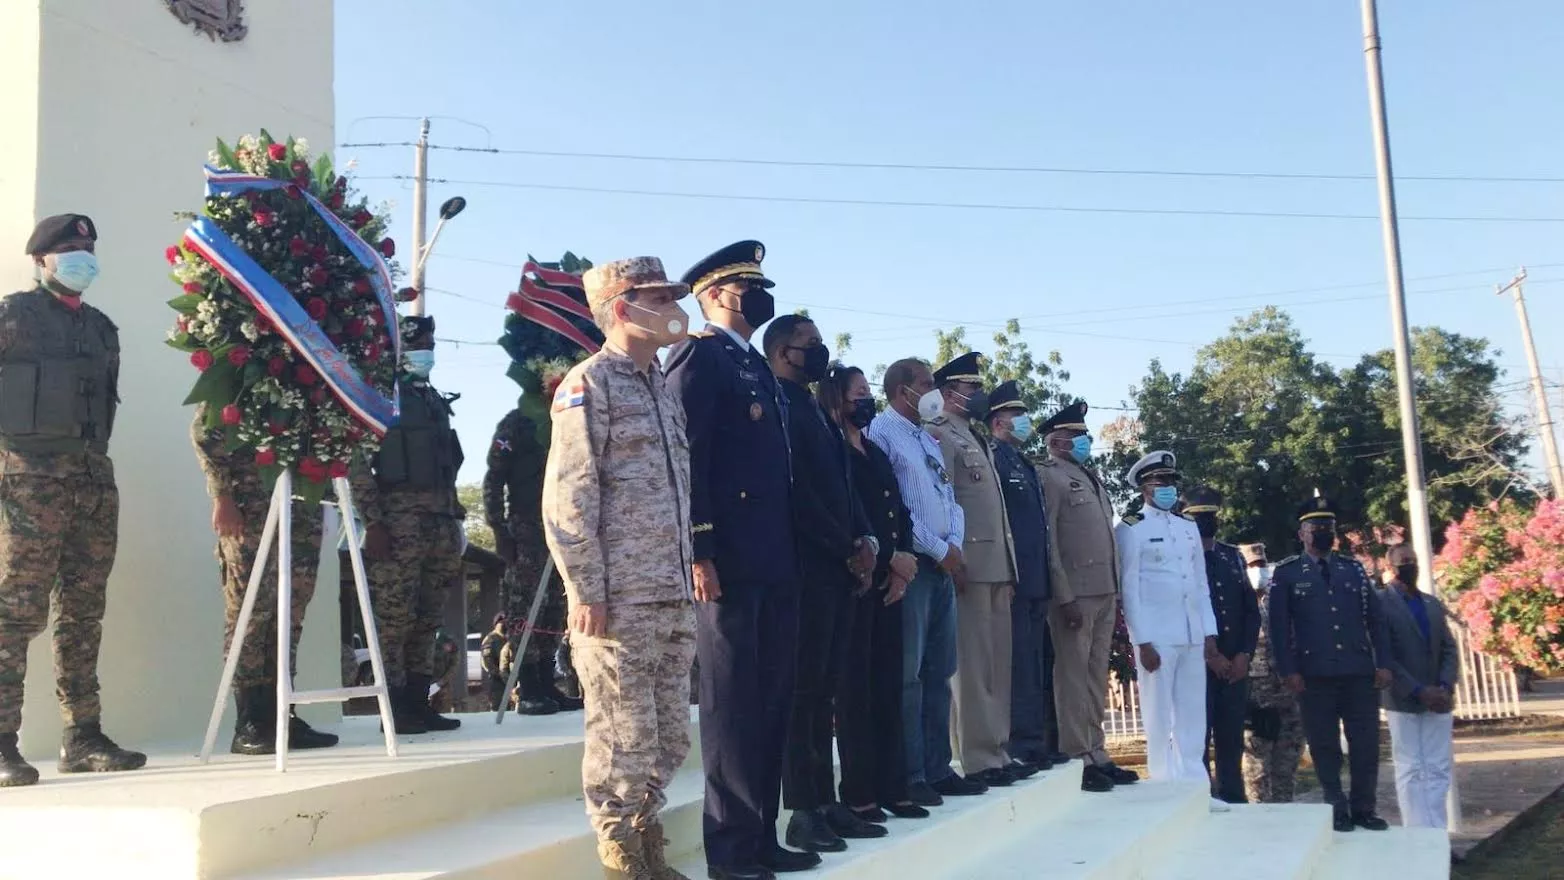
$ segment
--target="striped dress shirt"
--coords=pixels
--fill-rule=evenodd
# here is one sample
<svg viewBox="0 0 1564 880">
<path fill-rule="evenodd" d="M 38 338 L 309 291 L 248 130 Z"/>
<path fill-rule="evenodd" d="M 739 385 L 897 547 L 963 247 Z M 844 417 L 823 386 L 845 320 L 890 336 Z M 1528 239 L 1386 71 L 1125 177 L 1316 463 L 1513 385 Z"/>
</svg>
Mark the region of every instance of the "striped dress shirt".
<svg viewBox="0 0 1564 880">
<path fill-rule="evenodd" d="M 914 550 L 936 561 L 942 560 L 948 552 L 948 545 L 963 546 L 965 524 L 963 511 L 958 504 L 937 443 L 921 426 L 914 424 L 891 407 L 875 416 L 866 434 L 890 459 L 906 506 L 911 515 Z"/>
</svg>

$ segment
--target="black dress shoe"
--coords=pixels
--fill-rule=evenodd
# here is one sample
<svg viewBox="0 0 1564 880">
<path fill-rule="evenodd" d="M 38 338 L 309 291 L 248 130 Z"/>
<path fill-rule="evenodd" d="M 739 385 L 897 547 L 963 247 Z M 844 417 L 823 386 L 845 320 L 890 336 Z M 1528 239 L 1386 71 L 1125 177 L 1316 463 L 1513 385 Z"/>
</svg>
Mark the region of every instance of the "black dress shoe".
<svg viewBox="0 0 1564 880">
<path fill-rule="evenodd" d="M 1386 820 L 1373 813 L 1361 813 L 1352 815 L 1352 821 L 1355 826 L 1366 830 L 1377 831 L 1382 831 L 1387 830 L 1389 826 Z"/>
<path fill-rule="evenodd" d="M 1017 760 L 1012 762 L 1005 768 L 1015 780 L 1019 781 L 1031 778 L 1046 768 L 1030 761 L 1021 761 Z"/>
<path fill-rule="evenodd" d="M 1333 820 L 1333 827 L 1335 831 L 1344 833 L 1353 831 L 1355 826 L 1352 817 L 1346 813 L 1335 813 Z"/>
<path fill-rule="evenodd" d="M 822 861 L 819 855 L 812 852 L 797 852 L 778 846 L 769 853 L 762 855 L 759 861 L 762 868 L 774 873 L 795 873 L 811 870 L 819 866 Z"/>
<path fill-rule="evenodd" d="M 971 778 L 975 778 L 990 788 L 1009 787 L 1015 783 L 1016 778 L 1007 768 L 999 767 L 982 771 Z"/>
<path fill-rule="evenodd" d="M 942 806 L 944 802 L 942 796 L 926 783 L 919 783 L 909 785 L 907 793 L 908 799 L 915 805 L 922 807 L 935 807 Z M 887 807 L 893 814 L 900 815 L 894 807 Z"/>
<path fill-rule="evenodd" d="M 1046 758 L 1052 766 L 1061 766 L 1072 760 L 1071 756 L 1060 752 L 1054 752 L 1046 755 Z"/>
<path fill-rule="evenodd" d="M 874 839 L 886 836 L 888 832 L 886 828 L 862 818 L 853 810 L 840 803 L 834 803 L 822 808 L 821 812 L 831 831 L 844 840 L 863 839 Z"/>
<path fill-rule="evenodd" d="M 812 809 L 794 811 L 788 824 L 785 839 L 788 845 L 809 853 L 840 852 L 847 848 L 846 842 L 834 832 L 820 811 Z"/>
<path fill-rule="evenodd" d="M 877 806 L 866 809 L 851 808 L 851 812 L 859 819 L 866 822 L 877 824 L 884 824 L 889 820 L 884 810 Z"/>
<path fill-rule="evenodd" d="M 1095 793 L 1111 792 L 1114 787 L 1114 781 L 1099 765 L 1087 764 L 1083 767 L 1081 787 L 1083 791 Z"/>
<path fill-rule="evenodd" d="M 929 811 L 915 803 L 898 804 L 893 803 L 885 805 L 884 809 L 890 814 L 902 819 L 927 819 L 930 815 Z"/>
<path fill-rule="evenodd" d="M 978 778 L 964 777 L 958 774 L 953 774 L 933 784 L 931 788 L 940 795 L 948 797 L 974 796 L 984 794 L 987 790 L 988 786 Z"/>
<path fill-rule="evenodd" d="M 707 872 L 708 880 L 774 880 L 775 874 L 771 871 L 758 865 L 750 865 L 748 866 L 725 867 L 709 866 Z"/>
<path fill-rule="evenodd" d="M 1133 771 L 1119 767 L 1111 761 L 1099 766 L 1105 772 L 1115 785 L 1126 785 L 1133 784 L 1139 781 L 1139 776 Z"/>
</svg>

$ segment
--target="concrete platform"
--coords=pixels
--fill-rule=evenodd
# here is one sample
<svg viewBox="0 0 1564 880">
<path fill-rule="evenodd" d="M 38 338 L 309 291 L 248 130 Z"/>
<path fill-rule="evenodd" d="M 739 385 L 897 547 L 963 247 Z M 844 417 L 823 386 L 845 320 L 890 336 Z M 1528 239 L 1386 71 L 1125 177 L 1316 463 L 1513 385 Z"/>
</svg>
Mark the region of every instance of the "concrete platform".
<svg viewBox="0 0 1564 880">
<path fill-rule="evenodd" d="M 374 718 L 347 718 L 340 730 L 345 743 L 337 749 L 297 754 L 287 774 L 276 774 L 269 760 L 224 757 L 203 768 L 191 755 L 156 753 L 145 772 L 107 777 L 46 777 L 43 785 L 0 793 L 0 879 L 105 877 L 169 880 L 496 880 L 522 877 L 583 878 L 601 876 L 579 789 L 582 715 L 575 713 L 540 719 L 510 718 L 497 729 L 491 715 L 465 716 L 461 731 L 403 739 L 401 759 L 385 758 Z M 846 853 L 831 855 L 814 875 L 871 880 L 1030 878 L 1185 880 L 1221 875 L 1257 880 L 1383 880 L 1388 873 L 1409 880 L 1448 877 L 1448 846 L 1438 833 L 1403 831 L 1340 835 L 1329 831 L 1329 809 L 1317 805 L 1251 806 L 1211 815 L 1202 785 L 1142 783 L 1105 794 L 1081 793 L 1076 764 L 982 797 L 951 799 L 928 820 L 890 820 L 889 838 L 853 843 Z M 706 875 L 699 842 L 702 785 L 696 754 L 670 787 L 666 817 L 673 861 L 692 878 Z"/>
</svg>

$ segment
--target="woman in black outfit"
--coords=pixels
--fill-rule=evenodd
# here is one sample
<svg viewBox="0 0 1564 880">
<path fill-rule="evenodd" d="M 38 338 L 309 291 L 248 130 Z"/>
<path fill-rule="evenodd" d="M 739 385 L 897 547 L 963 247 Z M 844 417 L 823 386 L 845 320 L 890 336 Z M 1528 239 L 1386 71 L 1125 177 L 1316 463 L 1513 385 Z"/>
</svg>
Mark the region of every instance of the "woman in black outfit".
<svg viewBox="0 0 1564 880">
<path fill-rule="evenodd" d="M 887 821 L 887 812 L 903 818 L 927 818 L 928 811 L 908 800 L 901 731 L 902 643 L 901 599 L 917 565 L 912 553 L 911 525 L 889 458 L 861 433 L 876 413 L 872 393 L 861 369 L 835 365 L 817 390 L 821 406 L 842 429 L 848 444 L 853 482 L 874 529 L 880 548 L 871 588 L 857 595 L 846 661 L 836 697 L 838 747 L 841 763 L 840 798 L 860 818 L 876 823 Z"/>
</svg>

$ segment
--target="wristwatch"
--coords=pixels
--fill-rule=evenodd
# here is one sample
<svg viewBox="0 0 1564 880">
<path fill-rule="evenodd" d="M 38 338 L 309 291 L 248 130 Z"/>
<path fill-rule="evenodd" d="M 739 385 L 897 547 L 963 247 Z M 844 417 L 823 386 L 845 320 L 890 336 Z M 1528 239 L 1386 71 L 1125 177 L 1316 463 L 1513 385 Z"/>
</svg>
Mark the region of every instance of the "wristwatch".
<svg viewBox="0 0 1564 880">
<path fill-rule="evenodd" d="M 873 535 L 867 535 L 864 539 L 869 545 L 874 556 L 878 557 L 880 550 L 880 546 L 877 538 Z"/>
</svg>

